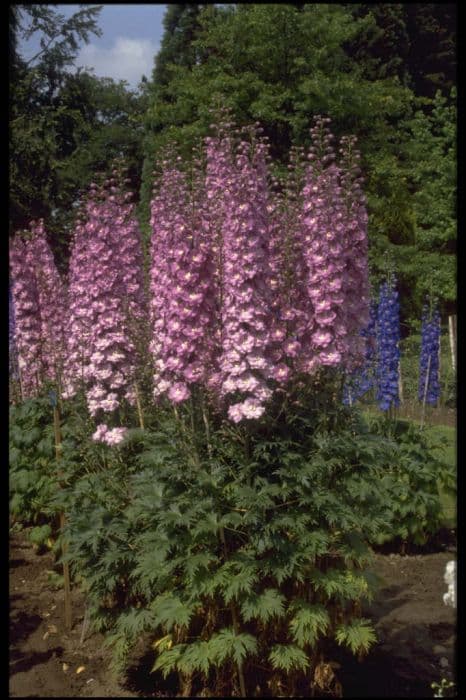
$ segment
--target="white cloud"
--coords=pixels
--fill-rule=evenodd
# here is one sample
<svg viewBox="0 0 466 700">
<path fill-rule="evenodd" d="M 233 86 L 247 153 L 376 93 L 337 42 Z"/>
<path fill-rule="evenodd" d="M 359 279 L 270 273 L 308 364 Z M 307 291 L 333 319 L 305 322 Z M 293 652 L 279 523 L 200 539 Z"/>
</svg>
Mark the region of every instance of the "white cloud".
<svg viewBox="0 0 466 700">
<path fill-rule="evenodd" d="M 92 43 L 85 45 L 81 50 L 75 62 L 75 66 L 93 68 L 96 76 L 101 77 L 109 77 L 115 80 L 125 80 L 135 89 L 143 74 L 150 79 L 153 67 L 155 54 L 158 50 L 158 46 L 147 39 L 132 39 L 118 36 L 110 48 L 102 48 Z"/>
</svg>

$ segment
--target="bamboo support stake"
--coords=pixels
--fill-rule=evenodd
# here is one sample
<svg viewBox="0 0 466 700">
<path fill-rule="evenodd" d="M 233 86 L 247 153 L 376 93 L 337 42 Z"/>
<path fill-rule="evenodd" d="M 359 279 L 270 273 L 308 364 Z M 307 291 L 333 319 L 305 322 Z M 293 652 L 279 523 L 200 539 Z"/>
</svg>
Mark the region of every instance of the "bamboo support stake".
<svg viewBox="0 0 466 700">
<path fill-rule="evenodd" d="M 139 391 L 138 388 L 137 383 L 135 383 L 134 386 L 136 398 L 136 402 L 139 420 L 140 428 L 144 430 L 144 417 L 141 404 Z"/>
<path fill-rule="evenodd" d="M 212 449 L 210 441 L 210 428 L 207 414 L 203 398 L 201 395 L 201 403 L 202 415 L 205 428 L 206 436 L 207 447 L 209 458 L 212 456 Z"/>
<path fill-rule="evenodd" d="M 420 427 L 423 428 L 425 416 L 426 400 L 428 385 L 430 377 L 431 355 L 429 355 L 427 370 L 424 390 L 421 419 L 421 423 Z"/>
<path fill-rule="evenodd" d="M 401 361 L 399 361 L 398 368 L 398 387 L 400 404 L 403 405 L 404 401 L 403 390 L 403 386 L 401 368 Z"/>
<path fill-rule="evenodd" d="M 71 592 L 69 566 L 68 561 L 63 561 L 64 590 L 65 622 L 66 629 L 70 632 L 72 625 Z M 53 405 L 54 419 L 55 449 L 57 462 L 59 462 L 61 455 L 62 448 L 61 441 L 60 418 L 59 411 L 55 401 Z M 65 525 L 65 516 L 64 512 L 60 512 L 60 528 L 63 535 Z M 65 557 L 67 550 L 66 543 L 62 540 L 62 553 Z M 62 476 L 60 470 L 58 473 L 59 478 Z"/>
<path fill-rule="evenodd" d="M 448 316 L 449 331 L 449 335 L 451 355 L 452 367 L 454 372 L 456 372 L 456 316 L 452 315 Z"/>
<path fill-rule="evenodd" d="M 24 398 L 23 386 L 22 377 L 22 373 L 18 363 L 18 376 L 19 380 L 20 398 L 21 402 L 23 402 Z"/>
</svg>

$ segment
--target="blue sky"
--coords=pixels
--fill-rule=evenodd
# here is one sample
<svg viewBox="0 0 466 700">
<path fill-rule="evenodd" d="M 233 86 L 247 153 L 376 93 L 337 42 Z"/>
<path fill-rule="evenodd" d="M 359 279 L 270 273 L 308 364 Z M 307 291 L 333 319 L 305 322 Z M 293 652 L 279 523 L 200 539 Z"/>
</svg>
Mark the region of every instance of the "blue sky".
<svg viewBox="0 0 466 700">
<path fill-rule="evenodd" d="M 90 41 L 87 45 L 83 45 L 75 62 L 76 67 L 81 66 L 94 69 L 94 73 L 99 77 L 108 77 L 118 80 L 127 80 L 131 88 L 136 88 L 143 74 L 150 78 L 152 72 L 154 56 L 158 52 L 163 31 L 162 21 L 166 8 L 166 4 L 133 4 L 106 4 L 100 12 L 98 23 L 103 32 L 101 37 L 91 36 Z M 39 37 L 34 35 L 29 42 L 19 44 L 20 52 L 25 59 L 32 57 L 39 47 Z M 68 17 L 80 9 L 78 4 L 62 5 L 58 4 L 53 7 L 60 13 Z"/>
</svg>

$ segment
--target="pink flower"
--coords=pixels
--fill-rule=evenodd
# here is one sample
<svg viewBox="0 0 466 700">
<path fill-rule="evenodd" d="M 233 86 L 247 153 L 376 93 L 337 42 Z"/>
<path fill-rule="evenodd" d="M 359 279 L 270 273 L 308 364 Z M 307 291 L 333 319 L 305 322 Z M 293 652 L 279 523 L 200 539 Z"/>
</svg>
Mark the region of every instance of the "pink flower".
<svg viewBox="0 0 466 700">
<path fill-rule="evenodd" d="M 107 425 L 105 424 L 102 424 L 98 425 L 97 430 L 93 433 L 92 438 L 95 441 L 103 441 L 105 436 L 109 429 Z"/>
<path fill-rule="evenodd" d="M 128 429 L 124 427 L 118 427 L 113 429 L 106 432 L 102 439 L 110 446 L 117 445 L 122 442 L 126 435 L 128 431 Z"/>
<path fill-rule="evenodd" d="M 242 409 L 242 413 L 245 418 L 252 419 L 256 419 L 263 415 L 265 408 L 257 399 L 249 398 L 244 401 Z"/>
<path fill-rule="evenodd" d="M 279 364 L 274 368 L 273 373 L 273 378 L 280 382 L 284 382 L 287 381 L 290 375 L 290 369 L 287 365 L 283 364 Z"/>
<path fill-rule="evenodd" d="M 243 418 L 243 406 L 242 402 L 237 404 L 233 404 L 229 407 L 228 411 L 228 415 L 231 420 L 236 423 L 240 422 Z"/>
<path fill-rule="evenodd" d="M 188 388 L 185 384 L 179 383 L 175 383 L 177 384 L 172 385 L 168 392 L 168 395 L 171 401 L 178 403 L 185 400 L 190 397 L 190 392 Z"/>
</svg>

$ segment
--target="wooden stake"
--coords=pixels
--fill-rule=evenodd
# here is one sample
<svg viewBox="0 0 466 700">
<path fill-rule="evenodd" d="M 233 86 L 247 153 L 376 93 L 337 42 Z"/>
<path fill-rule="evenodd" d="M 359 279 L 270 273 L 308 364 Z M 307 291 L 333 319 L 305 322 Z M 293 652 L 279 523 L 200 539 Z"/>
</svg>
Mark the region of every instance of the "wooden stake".
<svg viewBox="0 0 466 700">
<path fill-rule="evenodd" d="M 444 391 L 441 387 L 441 376 L 442 365 L 441 361 L 442 347 L 442 336 L 441 334 L 439 338 L 438 361 L 438 379 L 440 390 L 440 396 L 439 400 L 437 404 L 438 408 L 443 402 L 443 398 L 445 394 L 445 389 Z"/>
<path fill-rule="evenodd" d="M 426 404 L 426 400 L 428 385 L 430 376 L 431 356 L 429 354 L 428 363 L 426 376 L 422 406 L 421 423 L 420 427 L 422 428 L 424 424 L 425 412 Z"/>
<path fill-rule="evenodd" d="M 66 560 L 63 564 L 64 588 L 65 622 L 66 629 L 70 631 L 72 626 L 71 593 L 69 565 Z M 55 448 L 57 461 L 59 462 L 62 450 L 61 440 L 60 419 L 59 411 L 57 405 L 53 405 L 54 417 Z M 64 512 L 60 512 L 60 527 L 63 537 L 63 533 L 65 525 L 65 516 Z M 62 539 L 62 553 L 65 557 L 67 550 L 66 543 Z M 58 474 L 59 479 L 61 478 L 62 474 L 59 469 Z"/>
<path fill-rule="evenodd" d="M 138 388 L 137 383 L 135 383 L 134 386 L 136 398 L 136 402 L 139 420 L 140 428 L 144 430 L 144 418 L 141 404 L 139 391 Z"/>
<path fill-rule="evenodd" d="M 398 387 L 400 404 L 403 405 L 404 401 L 403 392 L 403 386 L 401 370 L 401 361 L 399 361 L 398 370 Z"/>
<path fill-rule="evenodd" d="M 20 399 L 22 403 L 24 399 L 23 385 L 22 378 L 22 373 L 18 363 L 18 375 L 19 379 Z"/>
<path fill-rule="evenodd" d="M 456 359 L 457 355 L 456 350 L 456 316 L 451 314 L 448 318 L 449 328 L 449 335 L 451 355 L 452 365 L 453 371 L 456 372 Z"/>
</svg>

